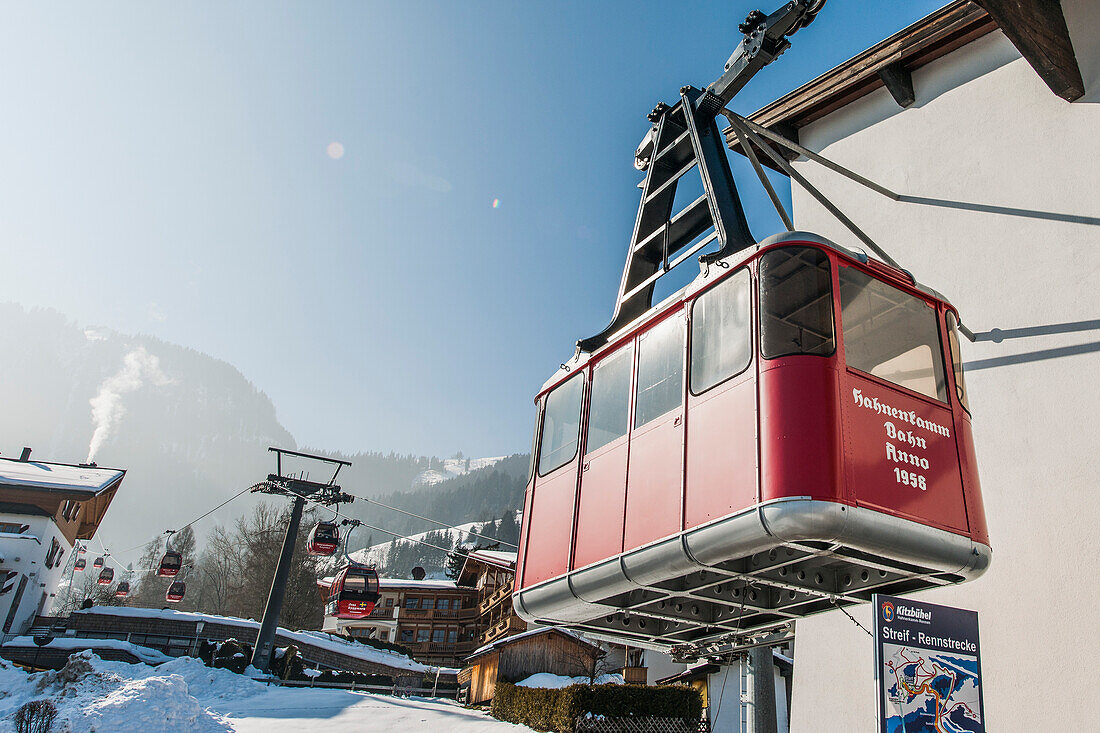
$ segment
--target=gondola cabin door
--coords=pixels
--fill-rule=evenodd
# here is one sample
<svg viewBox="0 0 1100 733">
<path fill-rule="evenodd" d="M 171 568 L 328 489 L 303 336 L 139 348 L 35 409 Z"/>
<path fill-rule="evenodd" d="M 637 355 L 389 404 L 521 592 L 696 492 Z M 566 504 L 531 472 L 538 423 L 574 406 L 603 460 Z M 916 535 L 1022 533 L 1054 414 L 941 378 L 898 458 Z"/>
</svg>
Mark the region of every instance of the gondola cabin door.
<svg viewBox="0 0 1100 733">
<path fill-rule="evenodd" d="M 635 349 L 631 339 L 594 364 L 590 373 L 589 415 L 584 459 L 582 464 L 573 567 L 579 568 L 618 554 L 622 551 L 626 495 L 626 482 Z"/>
<path fill-rule="evenodd" d="M 684 438 L 684 372 L 686 328 L 683 309 L 679 309 L 639 334 L 636 341 L 637 362 L 626 485 L 626 507 L 624 531 L 624 550 L 630 550 L 676 533 L 681 530 Z"/>
</svg>

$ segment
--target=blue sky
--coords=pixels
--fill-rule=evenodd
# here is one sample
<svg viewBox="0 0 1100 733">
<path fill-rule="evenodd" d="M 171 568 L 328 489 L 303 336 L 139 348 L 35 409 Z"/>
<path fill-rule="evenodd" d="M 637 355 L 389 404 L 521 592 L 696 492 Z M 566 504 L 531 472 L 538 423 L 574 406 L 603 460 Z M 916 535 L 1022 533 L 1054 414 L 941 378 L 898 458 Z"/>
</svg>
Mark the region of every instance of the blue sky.
<svg viewBox="0 0 1100 733">
<path fill-rule="evenodd" d="M 281 420 L 303 446 L 491 456 L 528 449 L 533 395 L 580 338 L 598 331 L 609 319 L 637 204 L 632 152 L 649 125 L 644 116 L 658 100 L 674 101 L 682 84 L 707 86 L 737 43 L 736 25 L 751 8 L 773 9 L 779 2 L 732 2 L 43 3 L 0 8 L 0 257 L 0 299 L 56 309 L 80 323 L 158 336 L 228 361 L 273 398 Z M 748 113 L 942 5 L 937 2 L 831 0 L 814 25 L 794 37 L 792 50 L 758 76 L 731 106 Z M 761 239 L 780 228 L 762 193 L 745 180 L 743 187 L 753 230 Z M 333 141 L 344 148 L 339 158 L 328 155 Z"/>
</svg>

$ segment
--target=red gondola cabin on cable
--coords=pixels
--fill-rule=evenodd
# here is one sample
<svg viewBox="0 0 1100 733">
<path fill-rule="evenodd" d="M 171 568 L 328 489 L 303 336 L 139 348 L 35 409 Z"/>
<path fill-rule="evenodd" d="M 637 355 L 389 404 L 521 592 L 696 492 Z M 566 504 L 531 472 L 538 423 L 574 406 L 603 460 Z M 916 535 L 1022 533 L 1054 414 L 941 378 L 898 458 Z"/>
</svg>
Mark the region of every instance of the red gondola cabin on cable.
<svg viewBox="0 0 1100 733">
<path fill-rule="evenodd" d="M 647 172 L 612 321 L 601 333 L 578 342 L 576 352 L 539 391 L 530 477 L 527 484 L 513 604 L 529 622 L 564 625 L 623 642 L 683 652 L 684 657 L 772 642 L 798 617 L 869 600 L 873 592 L 899 594 L 974 578 L 986 570 L 991 554 L 979 484 L 954 309 L 940 294 L 919 284 L 845 216 L 837 217 L 876 258 L 796 230 L 757 159 L 757 151 L 820 201 L 824 198 L 775 149 L 822 162 L 820 156 L 725 108 L 752 76 L 791 45 L 785 38 L 810 23 L 824 2 L 794 0 L 770 15 L 753 12 L 739 28 L 745 35 L 719 78 L 706 89 L 684 86 L 675 105 L 659 104 L 649 115 L 652 126 L 635 153 L 635 168 Z M 788 231 L 760 242 L 750 232 L 728 159 L 727 142 L 747 155 Z M 654 306 L 656 281 L 698 253 L 699 274 L 685 287 Z M 704 194 L 676 211 L 677 184 L 691 170 L 700 174 Z M 889 196 L 889 191 L 826 160 L 831 169 Z M 730 123 L 724 132 L 717 127 L 719 113 Z"/>
<path fill-rule="evenodd" d="M 158 568 L 158 576 L 167 578 L 176 576 L 179 572 L 182 565 L 182 553 L 168 550 L 163 555 Z"/>
<path fill-rule="evenodd" d="M 183 600 L 186 590 L 186 585 L 184 581 L 173 581 L 167 589 L 165 598 L 167 602 L 177 603 Z"/>
<path fill-rule="evenodd" d="M 344 619 L 359 619 L 370 615 L 380 597 L 378 576 L 375 568 L 352 563 L 340 569 L 329 587 L 326 601 L 325 614 L 332 617 Z"/>
<path fill-rule="evenodd" d="M 93 562 L 93 567 L 97 569 L 104 567 L 104 557 L 101 556 L 96 558 Z"/>
<path fill-rule="evenodd" d="M 109 585 L 113 582 L 114 576 L 114 570 L 110 567 L 104 567 L 100 572 L 97 581 L 97 585 Z"/>
<path fill-rule="evenodd" d="M 340 534 L 337 524 L 330 522 L 320 522 L 311 529 L 307 539 L 307 550 L 310 555 L 317 556 L 331 556 L 335 554 L 339 546 L 340 540 Z"/>
<path fill-rule="evenodd" d="M 120 581 L 116 588 L 114 595 L 119 598 L 124 598 L 128 596 L 130 591 L 130 585 L 128 581 Z"/>
<path fill-rule="evenodd" d="M 82 572 L 86 567 L 86 558 L 78 558 L 74 564 L 74 571 L 78 572 Z"/>
</svg>

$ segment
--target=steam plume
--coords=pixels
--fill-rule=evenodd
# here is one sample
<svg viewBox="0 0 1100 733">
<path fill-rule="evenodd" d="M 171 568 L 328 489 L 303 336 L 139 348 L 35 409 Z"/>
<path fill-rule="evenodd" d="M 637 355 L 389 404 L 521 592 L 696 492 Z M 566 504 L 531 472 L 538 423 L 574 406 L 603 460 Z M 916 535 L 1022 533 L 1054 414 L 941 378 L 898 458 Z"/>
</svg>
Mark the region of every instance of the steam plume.
<svg viewBox="0 0 1100 733">
<path fill-rule="evenodd" d="M 96 396 L 90 400 L 93 421 L 95 429 L 89 445 L 88 462 L 92 462 L 98 451 L 111 435 L 112 431 L 125 413 L 125 408 L 122 403 L 124 395 L 136 391 L 147 381 L 155 386 L 162 386 L 173 382 L 160 369 L 159 360 L 156 356 L 149 354 L 144 347 L 138 347 L 125 355 L 121 369 L 102 383 Z"/>
</svg>

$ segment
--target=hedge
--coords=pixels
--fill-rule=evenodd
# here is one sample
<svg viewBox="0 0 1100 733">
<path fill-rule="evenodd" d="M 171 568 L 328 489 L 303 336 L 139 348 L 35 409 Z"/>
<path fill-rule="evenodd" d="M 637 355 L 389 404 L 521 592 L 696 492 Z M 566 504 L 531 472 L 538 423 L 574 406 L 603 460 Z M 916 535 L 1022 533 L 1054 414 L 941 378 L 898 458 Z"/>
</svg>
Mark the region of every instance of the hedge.
<svg viewBox="0 0 1100 733">
<path fill-rule="evenodd" d="M 501 720 L 526 725 L 537 730 L 570 733 L 574 730 L 574 720 L 589 713 L 613 718 L 636 717 L 676 718 L 691 721 L 699 720 L 702 714 L 702 701 L 698 690 L 684 686 L 653 687 L 641 685 L 574 685 L 561 689 L 550 689 L 519 687 L 506 682 L 497 682 L 490 710 L 492 715 Z"/>
</svg>

